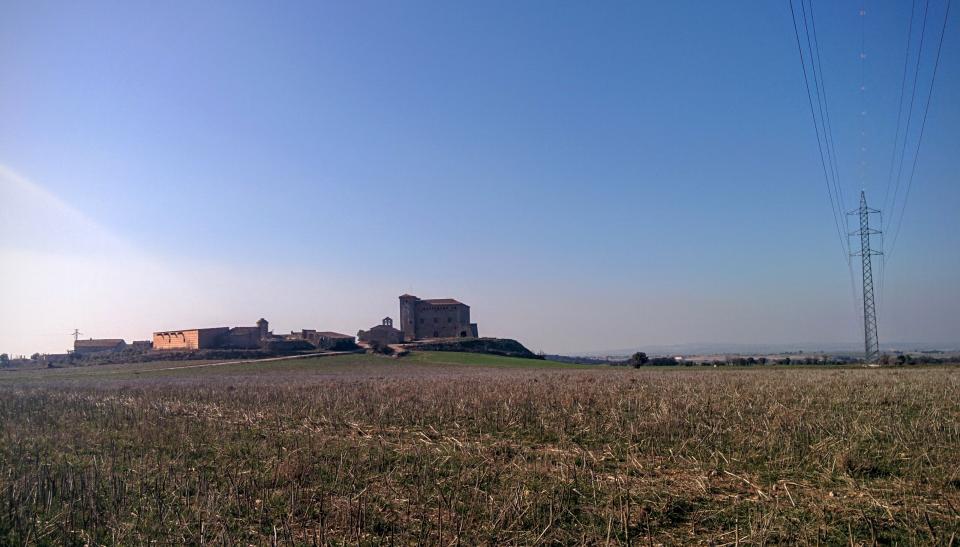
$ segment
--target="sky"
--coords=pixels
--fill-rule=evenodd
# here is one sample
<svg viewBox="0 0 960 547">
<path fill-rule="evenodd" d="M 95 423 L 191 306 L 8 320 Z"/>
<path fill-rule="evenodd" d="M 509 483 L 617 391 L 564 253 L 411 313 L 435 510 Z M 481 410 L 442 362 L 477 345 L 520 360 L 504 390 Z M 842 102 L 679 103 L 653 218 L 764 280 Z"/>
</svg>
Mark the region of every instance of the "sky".
<svg viewBox="0 0 960 547">
<path fill-rule="evenodd" d="M 481 335 L 516 338 L 535 351 L 572 353 L 688 343 L 857 345 L 863 334 L 850 271 L 831 215 L 788 2 L 222 2 L 60 2 L 6 0 L 0 3 L 0 352 L 23 354 L 66 351 L 76 327 L 87 337 L 146 339 L 156 330 L 253 323 L 266 316 L 275 332 L 314 328 L 353 334 L 398 313 L 397 296 L 454 297 L 468 304 Z M 960 174 L 960 8 L 951 11 L 916 172 L 895 252 L 887 263 L 878 297 L 880 346 L 900 342 L 960 345 Z M 881 2 L 842 1 L 813 3 L 841 184 L 850 210 L 861 187 L 882 202 L 892 157 L 911 3 Z M 945 0 L 931 0 L 917 108 L 923 105 Z M 859 93 L 862 18 L 865 92 Z"/>
</svg>

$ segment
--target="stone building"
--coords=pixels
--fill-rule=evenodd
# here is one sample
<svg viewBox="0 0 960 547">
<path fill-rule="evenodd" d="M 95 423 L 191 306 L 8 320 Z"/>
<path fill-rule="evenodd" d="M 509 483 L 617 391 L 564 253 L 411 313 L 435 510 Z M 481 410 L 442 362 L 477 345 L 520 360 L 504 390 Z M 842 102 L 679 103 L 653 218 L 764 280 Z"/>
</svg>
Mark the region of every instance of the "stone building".
<svg viewBox="0 0 960 547">
<path fill-rule="evenodd" d="M 315 347 L 319 349 L 332 350 L 348 350 L 356 348 L 355 337 L 348 335 L 330 331 L 319 331 L 312 329 L 304 329 L 298 332 L 293 332 L 289 335 L 283 336 L 287 340 L 303 340 L 308 342 Z"/>
<path fill-rule="evenodd" d="M 398 344 L 404 342 L 404 333 L 394 327 L 392 318 L 387 317 L 383 319 L 382 324 L 374 326 L 366 331 L 362 330 L 358 332 L 358 339 L 363 342 L 372 343 L 377 343 L 382 345 Z"/>
<path fill-rule="evenodd" d="M 142 340 L 138 341 L 136 340 L 130 343 L 130 347 L 135 350 L 140 351 L 147 351 L 153 348 L 153 344 L 151 340 Z"/>
<path fill-rule="evenodd" d="M 74 354 L 81 355 L 103 352 L 116 352 L 121 351 L 126 348 L 126 342 L 122 339 L 91 339 L 85 340 L 75 340 L 74 347 Z"/>
<path fill-rule="evenodd" d="M 256 349 L 273 336 L 268 329 L 268 323 L 265 319 L 261 318 L 254 327 L 220 327 L 153 332 L 153 349 L 158 350 L 236 349 Z"/>
<path fill-rule="evenodd" d="M 400 329 L 403 333 L 404 339 L 408 341 L 432 338 L 478 338 L 478 331 L 477 324 L 470 322 L 470 310 L 469 306 L 451 298 L 439 299 L 421 299 L 413 295 L 405 294 L 399 297 L 400 303 Z"/>
</svg>

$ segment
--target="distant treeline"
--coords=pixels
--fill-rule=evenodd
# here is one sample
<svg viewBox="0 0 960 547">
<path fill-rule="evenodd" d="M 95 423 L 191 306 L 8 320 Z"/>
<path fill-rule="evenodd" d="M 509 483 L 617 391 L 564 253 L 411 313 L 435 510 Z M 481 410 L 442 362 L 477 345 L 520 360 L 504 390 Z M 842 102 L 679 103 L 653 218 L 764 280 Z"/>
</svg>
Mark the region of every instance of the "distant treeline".
<svg viewBox="0 0 960 547">
<path fill-rule="evenodd" d="M 671 357 L 649 357 L 645 352 L 638 352 L 626 359 L 616 360 L 579 356 L 545 355 L 546 360 L 575 364 L 641 367 L 650 366 L 764 366 L 779 365 L 783 366 L 794 365 L 841 365 L 863 363 L 862 359 L 858 359 L 846 356 L 785 356 L 781 358 L 730 356 L 721 360 L 696 360 L 678 359 Z M 894 354 L 895 355 L 883 354 L 878 362 L 882 365 L 918 365 L 955 363 L 958 359 L 949 357 L 935 357 L 928 355 Z"/>
</svg>

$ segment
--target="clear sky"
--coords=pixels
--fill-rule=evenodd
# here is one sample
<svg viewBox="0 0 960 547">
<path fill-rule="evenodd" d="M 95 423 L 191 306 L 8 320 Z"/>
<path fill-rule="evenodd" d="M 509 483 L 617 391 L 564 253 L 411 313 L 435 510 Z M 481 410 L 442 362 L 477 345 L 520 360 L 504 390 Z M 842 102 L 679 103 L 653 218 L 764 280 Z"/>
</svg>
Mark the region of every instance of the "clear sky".
<svg viewBox="0 0 960 547">
<path fill-rule="evenodd" d="M 250 324 L 263 315 L 277 332 L 307 327 L 353 333 L 398 312 L 398 294 L 458 298 L 470 305 L 482 335 L 515 337 L 536 351 L 573 352 L 693 342 L 856 344 L 862 337 L 847 266 L 832 222 L 787 1 L 751 2 L 58 2 L 4 0 L 0 13 L 0 352 L 64 351 L 73 327 L 92 337 L 148 338 L 153 329 Z M 960 34 L 960 8 L 951 13 L 918 168 L 896 251 L 888 264 L 880 304 L 880 341 L 960 343 Z M 860 187 L 882 196 L 891 159 L 910 2 L 868 2 L 865 37 L 867 98 L 865 178 L 858 178 L 860 1 L 816 2 L 817 27 L 843 186 L 850 209 Z M 944 0 L 931 0 L 926 48 L 931 48 L 943 19 Z M 920 68 L 922 98 L 933 60 L 926 54 Z"/>
</svg>

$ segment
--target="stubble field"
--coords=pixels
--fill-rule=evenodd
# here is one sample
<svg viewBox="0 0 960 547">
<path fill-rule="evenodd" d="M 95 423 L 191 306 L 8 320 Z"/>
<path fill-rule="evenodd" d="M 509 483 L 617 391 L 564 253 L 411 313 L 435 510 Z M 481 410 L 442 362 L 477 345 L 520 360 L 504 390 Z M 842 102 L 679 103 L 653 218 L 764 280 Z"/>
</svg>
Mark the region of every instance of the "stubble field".
<svg viewBox="0 0 960 547">
<path fill-rule="evenodd" d="M 0 544 L 397 544 L 732 544 L 784 542 L 956 544 L 960 535 L 960 368 L 846 369 L 784 368 L 644 370 L 580 367 L 475 355 L 422 353 L 401 359 L 356 355 L 280 362 L 176 369 L 185 362 L 0 373 Z"/>
</svg>

